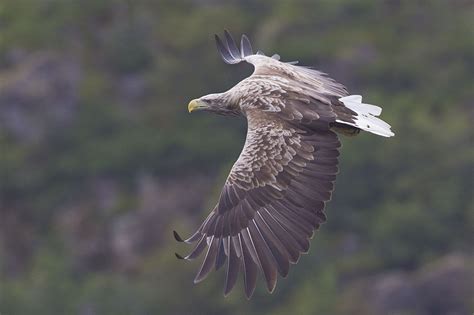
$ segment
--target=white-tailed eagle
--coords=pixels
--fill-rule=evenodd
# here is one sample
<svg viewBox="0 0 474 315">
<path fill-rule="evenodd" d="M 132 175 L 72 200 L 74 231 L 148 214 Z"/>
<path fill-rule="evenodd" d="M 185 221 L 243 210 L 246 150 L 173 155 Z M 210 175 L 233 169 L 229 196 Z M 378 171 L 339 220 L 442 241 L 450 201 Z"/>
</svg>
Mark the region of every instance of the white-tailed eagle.
<svg viewBox="0 0 474 315">
<path fill-rule="evenodd" d="M 226 92 L 207 95 L 191 101 L 188 106 L 189 112 L 206 111 L 227 115 L 243 116 L 247 119 L 248 127 L 245 145 L 226 180 L 217 204 L 195 234 L 184 241 L 175 231 L 175 238 L 179 241 L 196 244 L 191 253 L 184 257 L 178 256 L 187 260 L 195 259 L 207 248 L 204 260 L 195 278 L 195 284 L 204 279 L 212 269 L 218 269 L 226 264 L 224 295 L 228 294 L 235 285 L 239 272 L 243 272 L 246 297 L 250 298 L 254 292 L 258 271 L 262 272 L 270 293 L 275 289 L 278 274 L 286 278 L 290 264 L 296 264 L 301 254 L 308 252 L 310 245 L 309 240 L 315 231 L 326 219 L 324 212 L 325 203 L 330 200 L 336 178 L 340 143 L 337 134 L 355 135 L 361 130 L 385 137 L 394 136 L 389 125 L 377 117 L 381 114 L 381 107 L 362 103 L 362 96 L 348 94 L 344 86 L 327 77 L 324 73 L 292 63 L 281 62 L 278 55 L 268 57 L 259 52 L 254 54 L 247 36 L 242 35 L 240 49 L 226 30 L 224 42 L 215 35 L 218 50 L 226 63 L 234 64 L 246 61 L 256 68 L 251 76 L 243 80 Z"/>
</svg>

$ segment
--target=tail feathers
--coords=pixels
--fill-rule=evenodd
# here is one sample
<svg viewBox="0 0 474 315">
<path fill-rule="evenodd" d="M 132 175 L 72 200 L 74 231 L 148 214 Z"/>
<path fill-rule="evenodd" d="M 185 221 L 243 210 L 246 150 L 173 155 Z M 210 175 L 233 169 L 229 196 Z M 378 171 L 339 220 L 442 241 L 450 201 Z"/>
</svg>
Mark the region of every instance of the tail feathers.
<svg viewBox="0 0 474 315">
<path fill-rule="evenodd" d="M 360 95 L 351 95 L 349 96 L 340 98 L 339 100 L 343 102 L 345 106 L 357 112 L 370 114 L 375 116 L 379 116 L 382 112 L 382 108 L 379 107 L 374 105 L 362 103 L 362 96 Z"/>
<path fill-rule="evenodd" d="M 336 120 L 337 122 L 353 126 L 361 129 L 365 131 L 382 136 L 387 137 L 395 136 L 391 130 L 391 126 L 382 120 L 376 117 L 380 115 L 383 110 L 379 107 L 374 105 L 366 104 L 362 103 L 362 96 L 358 95 L 352 95 L 338 99 L 348 108 L 357 113 L 357 114 L 354 118 L 354 122 L 349 122 L 338 120 Z"/>
</svg>

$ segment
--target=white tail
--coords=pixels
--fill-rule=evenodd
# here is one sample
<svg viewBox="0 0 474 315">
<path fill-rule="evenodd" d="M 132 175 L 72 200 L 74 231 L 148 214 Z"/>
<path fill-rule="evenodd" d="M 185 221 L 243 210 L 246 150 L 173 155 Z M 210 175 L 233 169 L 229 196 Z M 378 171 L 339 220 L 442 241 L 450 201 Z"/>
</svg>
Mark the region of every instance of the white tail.
<svg viewBox="0 0 474 315">
<path fill-rule="evenodd" d="M 376 117 L 380 115 L 383 110 L 379 107 L 374 105 L 366 104 L 362 103 L 362 96 L 358 95 L 350 95 L 339 99 L 346 107 L 357 113 L 354 120 L 354 123 L 339 120 L 335 120 L 340 123 L 350 125 L 371 133 L 386 137 L 394 136 L 394 133 L 390 130 L 391 126 L 382 120 Z"/>
</svg>

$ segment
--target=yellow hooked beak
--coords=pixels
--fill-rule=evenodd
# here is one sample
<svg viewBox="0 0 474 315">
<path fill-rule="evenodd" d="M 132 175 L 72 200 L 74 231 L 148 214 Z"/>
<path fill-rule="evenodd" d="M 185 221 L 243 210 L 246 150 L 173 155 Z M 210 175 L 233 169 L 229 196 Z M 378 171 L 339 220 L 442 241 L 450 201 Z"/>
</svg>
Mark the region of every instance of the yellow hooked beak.
<svg viewBox="0 0 474 315">
<path fill-rule="evenodd" d="M 188 109 L 189 113 L 193 112 L 193 111 L 201 109 L 208 108 L 208 106 L 205 102 L 198 99 L 193 99 L 188 105 Z"/>
</svg>

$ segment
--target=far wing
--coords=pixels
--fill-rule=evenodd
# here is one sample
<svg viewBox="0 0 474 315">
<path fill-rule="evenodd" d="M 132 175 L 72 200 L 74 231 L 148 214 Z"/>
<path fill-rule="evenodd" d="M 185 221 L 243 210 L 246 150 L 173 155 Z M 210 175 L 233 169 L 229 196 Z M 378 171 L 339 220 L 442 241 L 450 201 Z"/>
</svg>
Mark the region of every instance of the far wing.
<svg viewBox="0 0 474 315">
<path fill-rule="evenodd" d="M 248 37 L 243 35 L 241 39 L 241 45 L 240 50 L 229 33 L 225 30 L 225 38 L 223 42 L 216 34 L 216 42 L 218 50 L 226 63 L 233 64 L 245 61 L 254 65 L 255 69 L 250 78 L 258 81 L 260 79 L 280 85 L 287 85 L 286 90 L 296 92 L 300 105 L 303 98 L 308 106 L 299 107 L 298 112 L 312 110 L 317 114 L 324 114 L 330 112 L 329 118 L 319 120 L 318 124 L 324 121 L 333 126 L 339 124 L 350 126 L 385 137 L 390 137 L 394 135 L 389 124 L 377 117 L 381 114 L 382 109 L 377 106 L 362 103 L 359 95 L 348 95 L 347 89 L 343 85 L 328 77 L 325 73 L 309 68 L 279 61 L 279 55 L 268 57 L 260 53 L 254 54 Z"/>
<path fill-rule="evenodd" d="M 331 131 L 316 132 L 308 129 L 300 129 L 279 118 L 276 114 L 256 111 L 247 114 L 248 122 L 248 130 L 246 142 L 242 152 L 232 169 L 223 188 L 217 205 L 194 235 L 185 241 L 189 243 L 196 242 L 194 249 L 185 259 L 195 259 L 207 248 L 205 257 L 194 282 L 202 281 L 212 269 L 218 269 L 227 262 L 225 287 L 224 292 L 227 296 L 235 284 L 240 270 L 244 273 L 245 294 L 250 297 L 254 292 L 258 270 L 262 271 L 270 293 L 275 289 L 278 274 L 284 277 L 288 274 L 290 263 L 296 263 L 301 255 L 309 250 L 309 241 L 313 233 L 326 218 L 323 212 L 325 204 L 330 198 L 336 176 L 340 143 L 336 134 Z M 182 240 L 176 233 L 177 240 Z"/>
<path fill-rule="evenodd" d="M 260 51 L 254 54 L 249 40 L 246 35 L 242 35 L 240 49 L 230 34 L 227 30 L 224 33 L 224 40 L 221 40 L 219 36 L 215 35 L 216 44 L 219 52 L 225 63 L 232 64 L 239 63 L 245 61 L 254 65 L 255 69 L 253 75 L 261 75 L 282 77 L 294 80 L 308 85 L 317 90 L 321 94 L 328 94 L 340 98 L 348 94 L 344 86 L 327 77 L 325 73 L 310 68 L 294 65 L 298 62 L 281 62 L 278 53 L 270 57 L 266 56 Z"/>
</svg>

